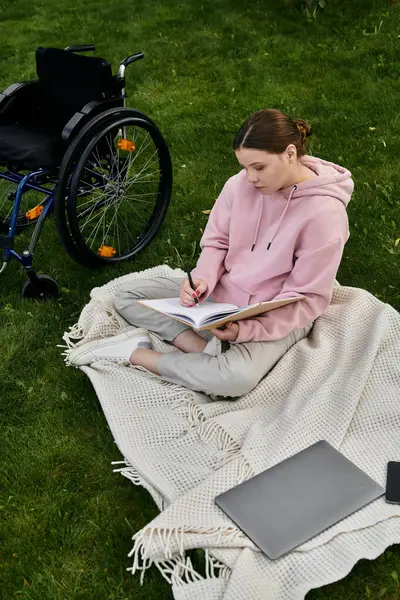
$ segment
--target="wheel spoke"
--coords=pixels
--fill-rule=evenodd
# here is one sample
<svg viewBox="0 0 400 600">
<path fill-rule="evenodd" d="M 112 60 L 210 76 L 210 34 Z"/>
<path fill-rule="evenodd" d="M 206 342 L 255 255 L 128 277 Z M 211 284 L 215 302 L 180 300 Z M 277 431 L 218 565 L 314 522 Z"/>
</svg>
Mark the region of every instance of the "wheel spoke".
<svg viewBox="0 0 400 600">
<path fill-rule="evenodd" d="M 117 215 L 118 210 L 120 205 L 121 205 L 122 200 L 120 198 L 119 202 L 116 202 L 115 205 L 114 215 L 113 216 L 105 234 L 104 235 L 104 230 L 105 226 L 103 224 L 103 236 L 102 245 L 106 244 L 105 243 L 106 237 Z M 104 224 L 105 222 L 105 217 L 103 220 Z"/>
<path fill-rule="evenodd" d="M 136 177 L 133 177 L 131 181 L 130 181 L 125 184 L 125 189 L 128 190 L 136 183 L 137 183 Z M 138 175 L 142 174 L 141 173 L 140 171 Z M 151 163 L 151 165 L 155 163 Z M 156 162 L 155 160 L 154 162 Z"/>
<path fill-rule="evenodd" d="M 12 202 L 8 200 L 8 195 L 10 192 L 13 186 L 14 185 L 10 183 L 9 185 L 5 184 L 5 188 L 3 193 L 2 193 L 0 197 L 0 201 L 2 204 L 4 200 L 5 201 L 4 203 L 7 208 L 8 204 L 9 201 L 11 206 L 9 209 L 7 213 L 4 217 L 2 222 L 5 224 L 9 218 L 12 211 L 13 206 Z"/>
<path fill-rule="evenodd" d="M 135 159 L 135 156 L 133 152 L 130 152 L 128 156 L 128 160 L 126 162 L 126 167 L 124 167 L 124 169 L 121 173 L 121 178 L 125 177 L 126 172 L 128 172 L 133 163 Z"/>
<path fill-rule="evenodd" d="M 142 167 L 133 177 L 134 179 L 139 178 L 142 174 L 144 170 L 154 165 L 154 164 L 158 164 L 158 158 L 149 164 L 149 163 L 153 158 L 156 153 L 157 153 L 157 148 L 153 153 L 147 160 L 147 161 Z"/>
<path fill-rule="evenodd" d="M 100 203 L 97 198 L 97 201 L 93 204 L 92 208 L 90 208 L 86 209 L 82 215 L 86 214 L 89 210 L 90 211 L 87 219 L 83 225 L 81 231 L 85 228 L 88 223 L 93 219 L 91 218 L 96 218 L 97 214 L 96 212 L 93 216 L 93 214 L 95 210 L 99 207 Z M 104 206 L 103 202 L 107 202 L 107 199 L 103 201 L 101 201 L 102 205 L 100 208 Z"/>
<path fill-rule="evenodd" d="M 47 196 L 43 197 L 43 193 L 27 188 L 26 187 L 21 198 L 17 219 L 17 228 L 27 226 L 36 222 L 38 218 L 28 220 L 25 216 L 28 211 L 38 205 L 47 202 Z M 11 192 L 16 191 L 16 186 L 13 182 L 0 178 L 0 225 L 3 230 L 8 229 L 10 224 L 15 204 L 15 198 L 10 200 L 8 196 Z"/>
</svg>

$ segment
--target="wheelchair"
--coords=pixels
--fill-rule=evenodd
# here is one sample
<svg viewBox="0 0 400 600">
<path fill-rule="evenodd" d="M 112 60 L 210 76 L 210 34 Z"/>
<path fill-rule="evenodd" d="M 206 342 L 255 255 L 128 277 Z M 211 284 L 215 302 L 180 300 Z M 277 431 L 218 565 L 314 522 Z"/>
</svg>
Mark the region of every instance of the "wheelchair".
<svg viewBox="0 0 400 600">
<path fill-rule="evenodd" d="M 86 56 L 82 52 L 95 51 L 95 45 L 78 45 L 65 48 L 36 48 L 37 80 L 12 84 L 0 96 L 0 250 L 4 255 L 0 273 L 4 272 L 11 258 L 21 263 L 28 277 L 23 286 L 22 297 L 48 299 L 58 296 L 58 284 L 47 275 L 37 274 L 33 268 L 33 255 L 45 218 L 53 211 L 58 235 L 62 245 L 75 261 L 89 269 L 134 258 L 156 235 L 168 209 L 172 185 L 172 166 L 167 144 L 155 123 L 144 114 L 125 105 L 125 68 L 143 57 L 143 53 L 134 54 L 121 61 L 117 74 L 113 75 L 110 63 L 100 57 Z M 27 249 L 19 254 L 14 248 L 15 235 L 30 226 L 34 226 Z"/>
</svg>

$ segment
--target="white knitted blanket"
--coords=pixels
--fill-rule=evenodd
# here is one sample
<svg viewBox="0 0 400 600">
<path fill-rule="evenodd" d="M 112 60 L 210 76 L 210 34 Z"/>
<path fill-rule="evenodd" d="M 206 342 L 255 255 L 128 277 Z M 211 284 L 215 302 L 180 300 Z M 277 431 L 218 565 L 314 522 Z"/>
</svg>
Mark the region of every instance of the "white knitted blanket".
<svg viewBox="0 0 400 600">
<path fill-rule="evenodd" d="M 206 396 L 166 382 L 144 370 L 101 361 L 83 369 L 93 384 L 116 442 L 125 460 L 117 470 L 134 483 L 147 488 L 160 510 L 159 515 L 134 535 L 132 572 L 146 569 L 154 562 L 171 585 L 175 600 L 300 600 L 309 590 L 343 578 L 360 558 L 376 558 L 387 546 L 400 542 L 400 505 L 390 505 L 380 498 L 278 560 L 270 561 L 213 502 L 214 496 L 324 438 L 384 487 L 387 460 L 400 460 L 400 313 L 362 289 L 339 286 L 336 281 L 332 302 L 325 313 L 317 319 L 309 336 L 294 345 L 252 392 L 235 401 L 212 401 Z M 83 309 L 79 321 L 64 337 L 69 349 L 86 341 L 114 335 L 128 325 L 111 307 L 117 286 L 132 279 L 159 276 L 182 276 L 182 271 L 161 266 L 122 277 L 91 291 L 91 300 Z M 205 573 L 196 572 L 185 550 L 202 547 L 205 551 Z M 181 352 L 153 336 L 155 350 Z"/>
</svg>

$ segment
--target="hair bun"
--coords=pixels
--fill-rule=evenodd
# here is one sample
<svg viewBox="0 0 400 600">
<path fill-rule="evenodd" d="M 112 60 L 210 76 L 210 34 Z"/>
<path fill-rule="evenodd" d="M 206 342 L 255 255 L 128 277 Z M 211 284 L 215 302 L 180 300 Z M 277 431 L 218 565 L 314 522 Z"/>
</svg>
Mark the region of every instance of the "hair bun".
<svg viewBox="0 0 400 600">
<path fill-rule="evenodd" d="M 312 128 L 308 123 L 303 120 L 298 120 L 297 119 L 296 124 L 302 137 L 303 141 L 307 138 L 312 135 Z"/>
</svg>

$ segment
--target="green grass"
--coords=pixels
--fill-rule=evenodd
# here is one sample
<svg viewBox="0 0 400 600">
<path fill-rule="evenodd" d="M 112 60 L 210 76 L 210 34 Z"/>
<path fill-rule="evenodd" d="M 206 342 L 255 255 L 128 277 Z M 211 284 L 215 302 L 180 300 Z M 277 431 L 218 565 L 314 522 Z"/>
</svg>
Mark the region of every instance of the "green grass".
<svg viewBox="0 0 400 600">
<path fill-rule="evenodd" d="M 63 291 L 60 300 L 48 306 L 19 299 L 24 273 L 14 262 L 0 278 L 0 346 L 3 352 L 0 364 L 0 476 L 0 598 L 40 600 L 171 598 L 170 588 L 155 568 L 149 571 L 141 588 L 138 576 L 127 574 L 131 536 L 158 513 L 148 494 L 112 472 L 110 462 L 121 458 L 91 386 L 83 373 L 65 368 L 56 345 L 67 327 L 75 322 L 92 288 L 123 274 L 162 263 L 178 266 L 197 258 L 199 238 L 208 218 L 200 211 L 210 208 L 225 180 L 239 168 L 230 147 L 234 134 L 247 115 L 261 107 L 275 107 L 309 121 L 315 130 L 310 151 L 317 156 L 341 163 L 352 171 L 356 189 L 348 210 L 351 232 L 337 278 L 342 284 L 363 288 L 400 309 L 399 266 L 400 249 L 399 160 L 399 5 L 388 1 L 331 1 L 312 23 L 290 2 L 251 0 L 155 1 L 107 0 L 60 3 L 49 0 L 12 0 L 0 6 L 0 88 L 34 76 L 34 47 L 96 42 L 99 55 L 111 60 L 115 69 L 123 56 L 143 50 L 146 58 L 127 70 L 129 103 L 151 116 L 161 128 L 170 147 L 174 170 L 173 201 L 159 235 L 135 262 L 101 271 L 91 272 L 75 264 L 60 247 L 51 218 L 47 221 L 35 257 L 36 267 L 57 279 Z M 396 545 L 375 561 L 361 561 L 344 580 L 309 593 L 306 600 L 400 599 L 397 575 L 400 571 L 400 547 Z"/>
</svg>

